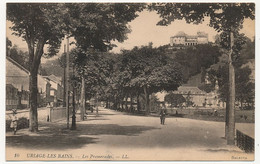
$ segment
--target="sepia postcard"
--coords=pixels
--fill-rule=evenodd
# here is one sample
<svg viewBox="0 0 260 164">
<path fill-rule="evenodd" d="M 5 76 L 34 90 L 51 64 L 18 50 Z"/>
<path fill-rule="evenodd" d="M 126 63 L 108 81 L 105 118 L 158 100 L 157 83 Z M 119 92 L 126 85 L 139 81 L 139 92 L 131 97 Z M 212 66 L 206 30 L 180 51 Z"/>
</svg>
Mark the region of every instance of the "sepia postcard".
<svg viewBox="0 0 260 164">
<path fill-rule="evenodd" d="M 256 32 L 255 28 L 256 6 L 254 2 L 238 2 L 201 3 L 183 2 L 142 2 L 138 3 L 116 2 L 91 2 L 57 3 L 5 2 L 6 15 L 5 56 L 5 115 L 5 162 L 28 161 L 118 161 L 180 161 L 198 161 L 255 162 L 257 148 L 255 130 L 256 113 L 255 70 Z"/>
</svg>

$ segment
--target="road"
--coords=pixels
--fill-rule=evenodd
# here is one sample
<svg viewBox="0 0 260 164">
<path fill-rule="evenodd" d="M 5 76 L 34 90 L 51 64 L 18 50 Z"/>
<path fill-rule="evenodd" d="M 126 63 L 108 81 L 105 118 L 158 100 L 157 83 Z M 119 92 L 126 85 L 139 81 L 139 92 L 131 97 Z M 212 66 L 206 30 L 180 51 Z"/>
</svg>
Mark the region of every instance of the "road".
<svg viewBox="0 0 260 164">
<path fill-rule="evenodd" d="M 42 121 L 39 122 L 39 132 L 35 134 L 30 132 L 26 129 L 20 130 L 15 136 L 10 133 L 6 133 L 6 158 L 14 160 L 82 160 L 254 160 L 254 153 L 248 154 L 243 152 L 235 146 L 228 146 L 223 138 L 224 134 L 224 122 L 219 122 L 205 121 L 182 118 L 166 118 L 166 125 L 161 125 L 158 117 L 135 116 L 107 109 L 100 108 L 98 117 L 95 113 L 89 114 L 87 120 L 83 121 L 77 121 L 77 130 L 73 131 L 66 129 L 66 122 L 59 122 L 53 123 Z M 241 124 L 237 126 L 245 128 L 252 128 L 254 124 Z"/>
</svg>

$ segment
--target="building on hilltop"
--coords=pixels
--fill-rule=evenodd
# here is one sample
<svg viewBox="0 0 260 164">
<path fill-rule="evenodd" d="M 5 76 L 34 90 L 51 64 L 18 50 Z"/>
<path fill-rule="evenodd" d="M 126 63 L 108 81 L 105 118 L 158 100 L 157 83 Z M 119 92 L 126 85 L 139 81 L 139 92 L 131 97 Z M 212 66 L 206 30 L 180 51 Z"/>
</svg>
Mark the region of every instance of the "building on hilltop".
<svg viewBox="0 0 260 164">
<path fill-rule="evenodd" d="M 188 35 L 182 31 L 179 32 L 175 35 L 170 38 L 170 46 L 173 47 L 177 46 L 177 47 L 181 45 L 184 46 L 193 46 L 199 44 L 208 44 L 208 34 L 207 34 L 204 32 L 197 32 L 197 35 Z"/>
</svg>

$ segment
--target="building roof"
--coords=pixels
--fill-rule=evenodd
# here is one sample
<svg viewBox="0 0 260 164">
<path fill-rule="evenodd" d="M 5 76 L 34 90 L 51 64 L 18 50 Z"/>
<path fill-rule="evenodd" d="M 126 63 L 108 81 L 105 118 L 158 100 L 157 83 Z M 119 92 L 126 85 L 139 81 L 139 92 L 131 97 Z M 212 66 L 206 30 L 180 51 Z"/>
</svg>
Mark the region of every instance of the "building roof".
<svg viewBox="0 0 260 164">
<path fill-rule="evenodd" d="M 175 35 L 172 37 L 186 37 L 186 39 L 197 39 L 199 37 L 206 37 L 207 39 L 208 35 L 208 34 L 204 32 L 199 32 L 201 31 L 197 32 L 197 35 L 188 35 L 184 32 L 182 31 L 180 31 Z"/>
<path fill-rule="evenodd" d="M 197 36 L 192 35 L 188 35 L 187 34 L 186 39 L 197 39 L 199 37 Z"/>
<path fill-rule="evenodd" d="M 193 86 L 188 86 L 182 85 L 184 86 L 180 86 L 177 91 L 172 92 L 178 94 L 189 94 L 187 93 L 194 94 L 206 94 L 206 92 L 201 90 L 197 87 Z"/>
<path fill-rule="evenodd" d="M 29 71 L 22 66 L 18 63 L 9 57 L 6 57 L 6 85 L 8 84 L 12 84 L 13 86 L 19 90 L 29 90 Z M 45 91 L 46 87 L 44 78 L 38 74 L 38 87 L 39 91 L 41 90 Z"/>
<path fill-rule="evenodd" d="M 15 88 L 12 84 L 6 84 L 6 87 Z"/>
<path fill-rule="evenodd" d="M 60 84 L 62 83 L 62 79 L 63 78 L 59 77 L 56 76 L 52 74 L 48 76 L 45 76 L 45 78 L 54 82 Z"/>
<path fill-rule="evenodd" d="M 15 65 L 23 71 L 28 74 L 29 74 L 29 70 L 28 70 L 21 65 L 10 57 L 8 56 L 6 56 L 6 59 Z"/>
<path fill-rule="evenodd" d="M 180 31 L 175 35 L 172 37 L 186 37 L 188 35 L 182 31 Z"/>
</svg>

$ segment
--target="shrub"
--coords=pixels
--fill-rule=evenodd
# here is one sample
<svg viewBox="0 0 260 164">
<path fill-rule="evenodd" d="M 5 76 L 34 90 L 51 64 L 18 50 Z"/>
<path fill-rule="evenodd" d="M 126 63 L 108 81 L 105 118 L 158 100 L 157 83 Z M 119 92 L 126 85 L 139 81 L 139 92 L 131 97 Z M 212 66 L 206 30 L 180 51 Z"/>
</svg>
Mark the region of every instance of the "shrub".
<svg viewBox="0 0 260 164">
<path fill-rule="evenodd" d="M 23 117 L 22 117 L 18 119 L 17 126 L 17 130 L 22 129 L 29 128 L 29 120 L 27 118 Z M 7 131 L 12 131 L 11 127 L 10 129 L 11 120 L 6 120 L 6 131 L 9 132 Z"/>
</svg>

